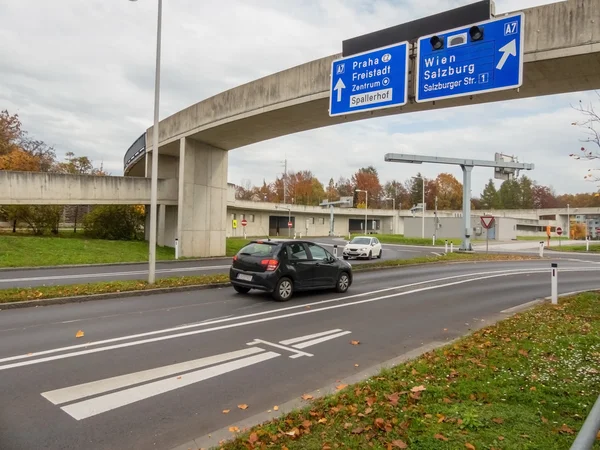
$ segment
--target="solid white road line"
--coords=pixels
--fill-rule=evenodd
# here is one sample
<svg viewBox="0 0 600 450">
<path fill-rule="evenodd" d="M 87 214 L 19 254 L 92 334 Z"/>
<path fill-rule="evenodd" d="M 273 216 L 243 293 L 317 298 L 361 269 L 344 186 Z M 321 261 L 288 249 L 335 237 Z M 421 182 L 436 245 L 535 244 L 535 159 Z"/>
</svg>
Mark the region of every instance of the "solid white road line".
<svg viewBox="0 0 600 450">
<path fill-rule="evenodd" d="M 489 273 L 493 275 L 428 287 L 360 301 L 347 303 L 278 316 L 216 327 L 203 330 L 199 330 L 114 345 L 64 354 L 45 358 L 33 359 L 37 356 L 104 344 L 180 330 L 201 326 L 201 324 L 178 327 L 99 341 L 16 356 L 0 359 L 0 363 L 22 359 L 31 358 L 27 361 L 0 366 L 1 370 L 49 361 L 138 345 L 225 329 L 270 321 L 314 312 L 355 305 L 423 291 L 448 286 L 486 279 L 514 275 L 533 274 L 549 272 L 550 269 L 511 269 L 507 271 L 500 271 L 482 272 L 478 274 L 466 274 L 440 278 L 358 294 L 273 310 L 224 319 L 212 322 L 210 324 L 220 323 L 268 314 L 273 314 L 314 305 L 319 306 L 333 302 L 341 302 L 349 299 L 367 296 L 383 292 L 401 289 L 408 287 L 451 279 L 462 278 Z M 562 270 L 562 272 L 569 271 L 600 271 L 600 268 L 571 268 Z"/>
<path fill-rule="evenodd" d="M 307 340 L 315 338 L 342 331 L 341 329 L 333 329 L 335 330 L 331 330 L 323 332 L 313 334 L 285 340 L 281 341 L 279 341 L 280 344 L 285 345 L 290 345 Z"/>
<path fill-rule="evenodd" d="M 343 331 L 338 333 L 318 338 L 305 342 L 294 345 L 292 346 L 295 348 L 300 349 L 315 345 L 325 341 L 337 338 L 351 333 L 351 331 Z"/>
<path fill-rule="evenodd" d="M 78 274 L 66 275 L 46 276 L 30 277 L 7 279 L 0 279 L 0 283 L 9 283 L 31 281 L 62 280 L 75 279 L 96 278 L 122 276 L 135 275 L 144 275 L 148 273 L 148 271 L 123 271 L 125 272 L 98 273 Z M 174 273 L 185 272 L 202 271 L 229 268 L 231 265 L 220 265 L 218 266 L 203 266 L 189 267 L 174 269 L 157 269 L 155 273 Z"/>
<path fill-rule="evenodd" d="M 55 390 L 42 393 L 45 398 L 56 405 L 118 389 L 187 371 L 223 362 L 256 354 L 264 351 L 264 349 L 254 347 L 245 349 L 184 362 L 114 377 Z"/>
<path fill-rule="evenodd" d="M 77 420 L 80 420 L 154 396 L 174 390 L 217 376 L 275 358 L 281 355 L 272 351 L 253 356 L 188 373 L 177 377 L 173 377 L 120 391 L 87 400 L 62 407 L 60 408 Z"/>
<path fill-rule="evenodd" d="M 103 347 L 30 360 L 0 366 L 0 370 L 6 370 L 12 368 L 25 366 L 55 360 L 116 349 L 123 348 L 161 341 L 173 339 L 222 330 L 239 327 L 297 316 L 353 306 L 426 291 L 493 278 L 517 275 L 541 273 L 549 271 L 545 269 L 541 272 L 538 270 L 527 271 L 522 269 L 519 273 L 503 273 L 442 284 L 425 287 L 383 296 L 318 308 L 300 311 L 276 316 L 219 326 L 211 328 L 191 331 L 119 344 Z M 53 349 L 45 352 L 56 352 L 60 349 Z M 22 358 L 20 357 L 11 357 L 10 359 Z M 600 272 L 600 267 L 595 270 Z M 222 321 L 227 321 L 231 319 L 225 319 Z M 316 303 L 317 304 L 326 302 L 316 302 Z M 342 298 L 336 301 L 346 299 Z"/>
</svg>

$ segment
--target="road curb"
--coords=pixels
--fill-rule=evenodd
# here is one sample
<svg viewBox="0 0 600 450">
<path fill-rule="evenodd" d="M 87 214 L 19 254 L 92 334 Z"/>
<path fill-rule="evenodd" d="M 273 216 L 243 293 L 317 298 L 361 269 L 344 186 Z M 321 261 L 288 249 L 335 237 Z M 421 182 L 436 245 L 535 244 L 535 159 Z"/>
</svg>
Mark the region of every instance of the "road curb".
<svg viewBox="0 0 600 450">
<path fill-rule="evenodd" d="M 126 297 L 135 297 L 147 295 L 165 294 L 166 293 L 191 291 L 200 290 L 213 289 L 231 286 L 228 281 L 223 283 L 214 283 L 202 285 L 193 285 L 172 287 L 108 293 L 52 298 L 36 300 L 21 301 L 6 303 L 0 303 L 0 310 L 18 309 L 22 308 L 46 306 L 74 303 L 81 303 L 91 301 L 111 299 L 116 299 Z"/>
</svg>

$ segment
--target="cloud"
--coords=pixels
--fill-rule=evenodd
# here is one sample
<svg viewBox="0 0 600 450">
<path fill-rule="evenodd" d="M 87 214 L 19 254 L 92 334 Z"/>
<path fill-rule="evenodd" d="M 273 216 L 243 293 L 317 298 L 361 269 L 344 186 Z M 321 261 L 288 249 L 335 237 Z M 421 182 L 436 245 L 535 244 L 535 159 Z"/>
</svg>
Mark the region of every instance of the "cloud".
<svg viewBox="0 0 600 450">
<path fill-rule="evenodd" d="M 0 31 L 0 108 L 19 114 L 27 132 L 55 147 L 60 158 L 68 151 L 89 157 L 116 175 L 122 174 L 123 154 L 135 139 L 153 122 L 156 27 L 156 1 L 61 0 L 59 9 L 54 3 L 43 0 L 21 0 L 0 3 L 3 25 Z M 272 179 L 283 170 L 282 162 L 287 157 L 291 170 L 311 169 L 323 182 L 352 174 L 361 166 L 374 164 L 384 179 L 403 179 L 419 171 L 432 178 L 443 170 L 461 176 L 455 168 L 430 165 L 417 166 L 382 162 L 386 152 L 407 152 L 489 158 L 497 151 L 514 154 L 537 165 L 531 177 L 565 192 L 592 190 L 593 185 L 583 181 L 586 164 L 569 160 L 568 153 L 579 146 L 580 132 L 569 124 L 578 117 L 568 106 L 581 98 L 590 99 L 589 94 L 573 94 L 451 109 L 375 119 L 305 132 L 253 145 L 230 153 L 229 181 L 238 183 L 247 178 L 256 183 Z M 160 118 L 164 118 L 200 100 L 254 79 L 341 51 L 341 43 L 345 39 L 470 3 L 471 0 L 266 0 L 170 0 L 163 3 L 163 23 Z M 552 2 L 543 0 L 496 0 L 498 13 Z M 475 169 L 473 193 L 479 193 L 492 172 L 487 169 Z"/>
</svg>

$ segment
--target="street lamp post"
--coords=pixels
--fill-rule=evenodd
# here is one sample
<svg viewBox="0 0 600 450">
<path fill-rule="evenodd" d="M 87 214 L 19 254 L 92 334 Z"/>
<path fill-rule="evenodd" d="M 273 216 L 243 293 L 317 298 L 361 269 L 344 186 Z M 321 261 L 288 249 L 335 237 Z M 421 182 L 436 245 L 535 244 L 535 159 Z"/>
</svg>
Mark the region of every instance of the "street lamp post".
<svg viewBox="0 0 600 450">
<path fill-rule="evenodd" d="M 355 189 L 355 192 L 364 192 L 365 194 L 365 230 L 365 234 L 368 234 L 367 227 L 368 222 L 367 221 L 368 200 L 368 192 L 365 190 Z"/>
<path fill-rule="evenodd" d="M 571 205 L 567 204 L 567 238 L 568 240 L 571 239 L 570 228 L 570 206 Z"/>
<path fill-rule="evenodd" d="M 411 178 L 417 179 L 421 179 L 422 181 L 422 236 L 423 240 L 425 235 L 424 231 L 425 225 L 425 194 L 424 196 L 425 190 L 425 179 L 422 177 L 413 177 Z"/>
<path fill-rule="evenodd" d="M 386 200 L 392 200 L 393 206 L 393 212 L 394 214 L 392 218 L 392 234 L 395 234 L 395 224 L 396 220 L 395 211 L 395 197 L 387 197 L 383 199 Z"/>
<path fill-rule="evenodd" d="M 282 208 L 283 209 L 287 209 L 288 211 L 288 236 L 291 237 L 291 227 L 289 226 L 289 222 L 291 222 L 291 205 L 290 207 L 286 206 L 282 206 L 276 205 L 276 209 Z"/>
<path fill-rule="evenodd" d="M 159 135 L 159 105 L 160 83 L 161 36 L 162 18 L 162 0 L 158 0 L 157 35 L 156 55 L 155 78 L 154 118 L 152 148 L 151 187 L 150 212 L 149 254 L 148 284 L 154 284 L 155 280 L 156 252 L 157 226 L 157 199 L 158 157 L 159 147 L 158 143 Z M 133 2 L 138 0 L 129 0 Z"/>
</svg>

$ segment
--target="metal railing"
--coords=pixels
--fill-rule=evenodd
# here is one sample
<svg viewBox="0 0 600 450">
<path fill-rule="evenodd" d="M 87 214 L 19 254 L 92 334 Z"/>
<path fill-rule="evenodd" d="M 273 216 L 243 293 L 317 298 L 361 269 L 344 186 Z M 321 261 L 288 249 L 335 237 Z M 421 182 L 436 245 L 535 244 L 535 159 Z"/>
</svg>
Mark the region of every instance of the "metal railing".
<svg viewBox="0 0 600 450">
<path fill-rule="evenodd" d="M 126 153 L 124 157 L 124 171 L 127 171 L 129 165 L 141 155 L 145 153 L 146 148 L 146 144 L 145 139 L 146 134 L 144 133 L 130 146 Z"/>
<path fill-rule="evenodd" d="M 570 449 L 571 450 L 591 450 L 597 438 L 597 435 L 600 429 L 600 397 L 599 395 L 596 401 L 585 421 Z"/>
</svg>

